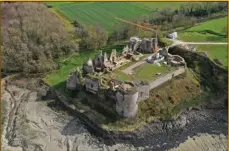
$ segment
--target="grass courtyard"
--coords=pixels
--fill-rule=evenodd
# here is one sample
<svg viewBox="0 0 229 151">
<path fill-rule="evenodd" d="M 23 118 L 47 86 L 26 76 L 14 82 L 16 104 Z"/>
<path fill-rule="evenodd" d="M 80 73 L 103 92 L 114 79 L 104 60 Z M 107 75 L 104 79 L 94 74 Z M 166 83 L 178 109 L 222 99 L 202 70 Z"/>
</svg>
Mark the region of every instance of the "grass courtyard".
<svg viewBox="0 0 229 151">
<path fill-rule="evenodd" d="M 145 63 L 138 66 L 132 69 L 132 74 L 129 75 L 124 73 L 123 70 L 136 63 L 138 62 L 136 61 L 137 62 L 132 61 L 116 69 L 110 74 L 107 75 L 110 76 L 115 76 L 118 80 L 125 81 L 125 80 L 130 81 L 139 80 L 150 81 L 154 79 L 159 76 L 161 75 L 159 74 L 164 74 L 170 72 L 170 71 L 176 69 L 173 67 L 171 67 L 164 65 L 163 66 L 161 62 L 161 66 L 155 65 L 157 64 L 152 64 L 145 62 Z M 144 57 L 151 55 L 149 54 L 145 54 L 141 59 L 146 58 Z"/>
<path fill-rule="evenodd" d="M 143 64 L 139 66 L 134 69 L 134 73 L 133 73 L 136 78 L 136 79 L 141 80 L 150 80 L 154 79 L 159 76 L 161 76 L 158 74 L 163 74 L 167 73 L 172 70 L 176 68 L 166 66 L 161 64 L 161 66 L 159 66 L 155 64 L 152 64 L 146 63 L 144 64 Z"/>
</svg>

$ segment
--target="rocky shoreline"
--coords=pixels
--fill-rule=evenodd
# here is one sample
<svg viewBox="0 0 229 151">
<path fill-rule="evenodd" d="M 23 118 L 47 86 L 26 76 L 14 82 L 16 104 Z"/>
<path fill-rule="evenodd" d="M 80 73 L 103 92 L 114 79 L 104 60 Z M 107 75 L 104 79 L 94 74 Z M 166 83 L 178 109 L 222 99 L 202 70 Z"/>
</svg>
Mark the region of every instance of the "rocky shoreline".
<svg viewBox="0 0 229 151">
<path fill-rule="evenodd" d="M 166 150 L 177 147 L 181 144 L 193 137 L 198 137 L 203 135 L 218 136 L 223 136 L 220 143 L 225 145 L 227 141 L 227 108 L 205 109 L 197 108 L 183 112 L 179 118 L 175 121 L 165 121 L 167 122 L 155 121 L 146 125 L 133 132 L 123 132 L 121 133 L 107 132 L 100 128 L 90 124 L 92 123 L 85 121 L 80 117 L 65 107 L 58 100 L 49 98 L 44 99 L 40 99 L 39 95 L 43 90 L 44 92 L 49 88 L 45 88 L 41 85 L 36 85 L 42 89 L 36 90 L 29 87 L 31 89 L 20 88 L 12 84 L 7 87 L 9 92 L 4 91 L 3 93 L 4 101 L 9 101 L 9 105 L 12 100 L 13 102 L 12 96 L 8 94 L 10 92 L 15 99 L 15 107 L 8 105 L 9 112 L 13 111 L 10 109 L 16 109 L 17 114 L 11 114 L 9 119 L 16 119 L 8 122 L 9 123 L 6 127 L 9 136 L 11 136 L 11 140 L 4 142 L 6 148 L 15 147 L 22 147 L 25 151 L 44 150 L 92 150 L 161 150 Z M 3 137 L 6 141 L 8 137 L 3 134 Z M 225 147 L 220 150 L 225 150 Z M 16 151 L 16 148 L 11 149 Z"/>
<path fill-rule="evenodd" d="M 199 133 L 223 134 L 226 135 L 225 129 L 227 128 L 227 109 L 224 107 L 215 107 L 215 109 L 208 106 L 207 107 L 199 108 L 188 109 L 181 114 L 176 120 L 166 121 L 155 121 L 140 128 L 134 131 L 130 132 L 122 132 L 108 131 L 102 128 L 95 123 L 89 119 L 83 114 L 75 110 L 70 106 L 63 102 L 57 97 L 56 101 L 57 101 L 59 106 L 65 106 L 65 110 L 66 109 L 76 116 L 82 120 L 85 126 L 88 130 L 90 132 L 97 137 L 101 141 L 107 145 L 113 145 L 119 143 L 131 144 L 136 147 L 151 146 L 147 149 L 152 150 L 158 150 L 160 149 L 165 150 L 176 147 L 181 143 L 176 140 L 185 140 L 189 136 L 194 136 Z M 208 127 L 205 127 L 206 123 L 208 123 Z M 212 118 L 217 119 L 217 121 L 212 119 Z M 216 127 L 218 130 L 214 130 Z"/>
<path fill-rule="evenodd" d="M 197 135 L 201 133 L 207 133 L 217 135 L 223 134 L 227 137 L 227 131 L 225 131 L 227 128 L 227 111 L 224 107 L 224 109 L 204 109 L 198 110 L 194 109 L 183 112 L 177 120 L 171 121 L 155 121 L 151 123 L 146 125 L 135 131 L 131 132 L 109 132 L 97 126 L 92 125 L 88 124 L 85 120 L 84 123 L 85 127 L 87 127 L 88 131 L 94 135 L 107 145 L 113 145 L 117 143 L 119 144 L 121 143 L 130 144 L 137 147 L 149 146 L 148 150 L 165 150 L 179 146 L 181 140 L 184 140 L 190 137 Z M 207 127 L 205 126 L 208 122 Z"/>
</svg>

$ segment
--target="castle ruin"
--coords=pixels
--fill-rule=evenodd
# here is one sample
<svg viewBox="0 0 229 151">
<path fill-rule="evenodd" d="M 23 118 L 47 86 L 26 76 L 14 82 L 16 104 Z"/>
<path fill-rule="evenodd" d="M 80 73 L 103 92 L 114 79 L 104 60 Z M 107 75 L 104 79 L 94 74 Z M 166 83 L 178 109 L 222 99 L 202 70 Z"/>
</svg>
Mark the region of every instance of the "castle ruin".
<svg viewBox="0 0 229 151">
<path fill-rule="evenodd" d="M 96 55 L 94 59 L 88 59 L 83 65 L 81 71 L 78 67 L 76 71 L 71 72 L 66 82 L 66 88 L 70 90 L 79 90 L 83 88 L 88 92 L 92 93 L 100 99 L 106 99 L 108 102 L 107 98 L 114 100 L 116 103 L 116 112 L 120 115 L 124 117 L 131 117 L 135 116 L 138 110 L 138 102 L 143 101 L 149 98 L 150 90 L 158 86 L 154 84 L 155 81 L 150 83 L 143 81 L 139 80 L 131 81 L 121 81 L 111 77 L 112 76 L 103 76 L 107 73 L 109 73 L 116 69 L 133 60 L 137 61 L 142 56 L 141 52 L 148 53 L 154 52 L 150 59 L 155 58 L 153 59 L 159 60 L 163 57 L 167 61 L 169 65 L 182 67 L 182 70 L 177 71 L 176 76 L 185 72 L 186 63 L 183 58 L 177 55 L 172 55 L 168 53 L 168 48 L 161 49 L 155 53 L 155 49 L 157 49 L 157 40 L 149 39 L 145 38 L 142 40 L 133 36 L 130 40 L 129 44 L 124 47 L 121 55 L 117 55 L 117 53 L 114 48 L 109 56 L 105 53 L 103 55 L 102 51 Z M 163 81 L 161 84 L 173 78 L 173 75 L 167 79 L 161 80 Z M 156 53 L 159 57 L 154 57 Z"/>
</svg>

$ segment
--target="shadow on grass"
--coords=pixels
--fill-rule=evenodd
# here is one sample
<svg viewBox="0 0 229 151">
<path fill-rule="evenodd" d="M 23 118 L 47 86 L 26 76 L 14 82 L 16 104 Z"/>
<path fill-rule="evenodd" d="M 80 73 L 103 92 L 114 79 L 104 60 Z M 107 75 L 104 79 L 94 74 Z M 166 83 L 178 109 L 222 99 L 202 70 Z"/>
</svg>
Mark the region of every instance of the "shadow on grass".
<svg viewBox="0 0 229 151">
<path fill-rule="evenodd" d="M 66 86 L 66 81 L 63 81 L 53 86 L 53 88 L 57 89 L 61 89 L 64 90 Z"/>
<path fill-rule="evenodd" d="M 227 38 L 226 35 L 226 34 L 219 33 L 209 30 L 203 30 L 201 31 L 187 31 L 185 32 L 192 33 L 197 33 L 205 35 L 208 34 L 207 37 L 207 39 L 205 40 L 210 41 L 221 41 Z"/>
<path fill-rule="evenodd" d="M 199 31 L 199 33 L 208 33 L 214 35 L 221 36 L 225 37 L 227 35 L 225 34 L 224 34 L 212 31 L 213 30 L 202 30 L 204 31 Z M 198 31 L 197 30 L 197 32 L 198 32 Z"/>
</svg>

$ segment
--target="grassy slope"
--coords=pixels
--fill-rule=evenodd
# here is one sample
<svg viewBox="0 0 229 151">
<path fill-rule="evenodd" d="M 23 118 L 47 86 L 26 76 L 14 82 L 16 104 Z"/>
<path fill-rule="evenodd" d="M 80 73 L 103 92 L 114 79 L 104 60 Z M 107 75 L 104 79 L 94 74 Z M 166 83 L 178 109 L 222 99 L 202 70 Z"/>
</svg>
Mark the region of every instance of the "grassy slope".
<svg viewBox="0 0 229 151">
<path fill-rule="evenodd" d="M 149 100 L 139 102 L 139 108 L 137 116 L 130 118 L 120 119 L 114 122 L 109 123 L 104 125 L 104 127 L 111 130 L 130 131 L 135 129 L 141 126 L 146 123 L 150 123 L 152 120 L 157 119 L 165 119 L 171 117 L 177 117 L 181 111 L 185 108 L 187 108 L 201 104 L 202 101 L 204 101 L 204 98 L 199 97 L 204 93 L 200 85 L 199 81 L 196 80 L 190 72 L 188 72 L 187 77 L 178 79 L 175 79 L 168 83 L 150 92 L 150 96 L 151 96 Z"/>
<path fill-rule="evenodd" d="M 173 4 L 166 2 L 79 2 L 66 2 L 68 3 L 62 2 L 47 2 L 47 4 L 52 5 L 59 12 L 64 15 L 71 21 L 76 20 L 76 19 L 82 23 L 88 25 L 94 24 L 98 24 L 104 28 L 109 31 L 112 31 L 119 23 L 120 25 L 120 21 L 114 19 L 114 17 L 118 17 L 129 20 L 138 18 L 145 15 L 151 15 L 151 10 L 154 8 L 163 8 L 164 6 L 168 6 L 173 8 L 177 8 L 180 6 L 181 2 L 173 2 Z"/>
</svg>

